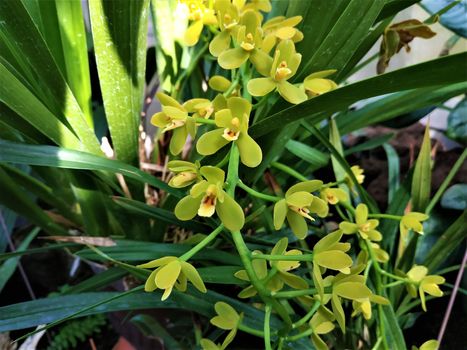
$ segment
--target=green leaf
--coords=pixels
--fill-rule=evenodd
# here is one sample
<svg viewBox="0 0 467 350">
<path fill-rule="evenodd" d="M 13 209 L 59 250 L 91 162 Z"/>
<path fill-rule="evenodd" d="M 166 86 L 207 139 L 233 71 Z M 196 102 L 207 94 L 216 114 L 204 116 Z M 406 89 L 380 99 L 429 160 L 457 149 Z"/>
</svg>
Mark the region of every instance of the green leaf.
<svg viewBox="0 0 467 350">
<path fill-rule="evenodd" d="M 82 293 L 86 292 L 97 291 L 102 288 L 103 288 L 127 275 L 128 275 L 128 271 L 117 267 L 112 267 L 91 277 L 77 284 L 67 288 L 61 293 L 64 295 L 68 295 Z"/>
<path fill-rule="evenodd" d="M 391 305 L 385 306 L 379 306 L 379 312 L 383 311 L 383 319 L 385 324 L 386 332 L 386 337 L 388 338 L 389 348 L 392 349 L 407 349 L 403 333 L 399 325 L 395 314 L 393 309 Z"/>
<path fill-rule="evenodd" d="M 389 133 L 381 136 L 375 137 L 367 141 L 352 147 L 343 151 L 345 156 L 355 153 L 374 149 L 380 146 L 384 146 L 388 141 L 394 137 L 394 133 Z"/>
<path fill-rule="evenodd" d="M 145 71 L 149 0 L 138 0 L 128 1 L 122 0 L 110 1 L 97 0 L 89 2 L 90 17 L 100 83 L 106 115 L 117 159 L 130 164 L 138 165 L 138 129 L 143 96 Z"/>
<path fill-rule="evenodd" d="M 396 192 L 399 188 L 400 182 L 400 164 L 399 157 L 395 149 L 390 144 L 386 143 L 383 146 L 386 153 L 388 166 L 388 203 L 392 203 Z"/>
<path fill-rule="evenodd" d="M 465 210 L 458 218 L 443 234 L 433 246 L 426 257 L 424 264 L 430 272 L 435 272 L 440 268 L 447 257 L 451 255 L 454 250 L 458 248 L 465 239 L 465 224 L 467 221 L 467 210 Z"/>
<path fill-rule="evenodd" d="M 15 112 L 16 116 L 23 119 L 41 133 L 60 146 L 77 149 L 86 149 L 86 146 L 81 144 L 79 140 L 62 121 L 57 118 L 50 111 L 35 95 L 32 91 L 12 74 L 2 62 L 0 62 L 0 99 L 10 110 Z M 0 119 L 13 126 L 17 125 L 11 123 L 2 112 Z"/>
<path fill-rule="evenodd" d="M 130 199 L 122 197 L 113 197 L 113 199 L 117 204 L 126 209 L 132 212 L 136 213 L 172 224 L 197 232 L 207 232 L 211 230 L 210 226 L 200 222 L 194 220 L 184 221 L 177 219 L 173 212 L 168 210 L 148 205 L 144 203 Z"/>
<path fill-rule="evenodd" d="M 363 128 L 372 124 L 384 122 L 392 119 L 420 109 L 428 108 L 441 103 L 452 97 L 463 93 L 467 88 L 467 82 L 462 82 L 444 86 L 433 86 L 406 91 L 394 93 L 367 104 L 363 107 L 357 110 L 347 111 L 343 113 L 339 113 L 336 118 L 340 131 L 344 134 Z"/>
<path fill-rule="evenodd" d="M 167 330 L 153 317 L 149 315 L 145 314 L 138 314 L 130 319 L 130 322 L 137 326 L 137 327 L 146 337 L 151 338 L 155 338 L 160 339 L 163 343 L 164 349 L 171 350 L 179 350 L 183 348 Z"/>
<path fill-rule="evenodd" d="M 59 235 L 66 235 L 67 231 L 53 222 L 49 216 L 45 214 L 43 210 L 32 200 L 24 190 L 18 187 L 10 176 L 0 167 L 0 203 L 1 203 L 10 209 L 25 217 L 33 223 L 39 226 L 49 233 Z"/>
<path fill-rule="evenodd" d="M 0 267 L 0 294 L 3 289 L 5 285 L 13 274 L 17 267 L 19 262 L 20 257 L 14 257 L 5 261 Z M 17 248 L 16 251 L 22 252 L 27 249 L 32 240 L 36 237 L 40 230 L 40 228 L 35 228 L 28 234 Z"/>
<path fill-rule="evenodd" d="M 159 243 L 155 243 L 140 241 L 120 240 L 116 240 L 117 245 L 110 247 L 101 247 L 101 251 L 113 258 L 120 261 L 146 261 L 168 256 L 180 256 L 193 247 L 191 245 L 181 244 Z M 220 250 L 209 248 L 205 248 L 194 256 L 191 260 L 208 260 L 222 263 L 228 265 L 240 265 L 240 261 L 238 256 Z M 76 253 L 83 258 L 102 261 L 102 258 L 90 249 L 84 249 Z"/>
<path fill-rule="evenodd" d="M 182 192 L 180 190 L 172 188 L 165 183 L 155 177 L 132 166 L 119 161 L 113 160 L 87 153 L 50 146 L 27 145 L 23 144 L 0 140 L 0 147 L 2 151 L 0 154 L 0 162 L 7 162 L 11 163 L 44 166 L 73 169 L 96 170 L 107 171 L 114 174 L 119 173 L 141 182 L 146 183 L 179 197 L 180 197 Z"/>
<path fill-rule="evenodd" d="M 331 143 L 335 150 L 343 159 L 345 159 L 340 135 L 339 130 L 334 119 L 329 120 L 330 127 L 329 132 L 329 142 Z M 346 175 L 346 170 L 342 166 L 335 156 L 331 155 L 331 160 L 332 166 L 336 180 L 339 182 L 344 180 Z M 339 184 L 339 188 L 343 189 L 348 195 L 349 191 L 347 186 L 343 184 Z"/>
<path fill-rule="evenodd" d="M 462 210 L 467 209 L 467 184 L 455 184 L 446 190 L 442 197 L 441 202 L 442 207 L 449 209 Z"/>
<path fill-rule="evenodd" d="M 427 124 L 422 144 L 415 166 L 412 182 L 411 194 L 413 211 L 424 212 L 429 202 L 431 190 L 431 145 L 429 124 Z"/>
<path fill-rule="evenodd" d="M 20 74 L 24 85 L 26 81 L 32 88 L 29 94 L 34 93 L 46 105 L 49 110 L 63 122 L 68 122 L 80 140 L 87 151 L 97 154 L 102 154 L 93 131 L 86 122 L 84 113 L 56 64 L 54 59 L 36 25 L 30 16 L 22 1 L 5 1 L 0 3 L 0 19 L 1 27 L 0 36 L 10 55 L 5 56 L 12 60 L 8 62 L 17 70 L 16 78 Z M 0 74 L 2 81 L 0 85 L 9 84 L 8 80 L 2 80 L 7 78 L 4 74 Z M 0 100 L 4 98 L 0 92 Z M 13 74 L 12 70 L 8 70 Z"/>
<path fill-rule="evenodd" d="M 320 122 L 334 112 L 341 110 L 360 100 L 397 91 L 462 82 L 463 78 L 457 72 L 467 68 L 467 52 L 447 56 L 387 73 L 352 84 L 348 85 L 316 97 L 298 105 L 280 111 L 254 124 L 250 129 L 250 134 L 255 138 L 266 134 L 273 130 L 278 129 L 305 118 L 312 124 Z M 428 76 L 427 71 L 431 72 Z"/>
<path fill-rule="evenodd" d="M 293 140 L 289 140 L 285 146 L 287 150 L 299 158 L 304 160 L 315 167 L 321 167 L 327 165 L 329 161 L 329 156 L 315 148 L 309 146 L 303 143 Z"/>
<path fill-rule="evenodd" d="M 448 116 L 448 122 L 447 135 L 450 137 L 460 141 L 467 144 L 467 98 L 465 98 L 459 102 Z"/>
</svg>

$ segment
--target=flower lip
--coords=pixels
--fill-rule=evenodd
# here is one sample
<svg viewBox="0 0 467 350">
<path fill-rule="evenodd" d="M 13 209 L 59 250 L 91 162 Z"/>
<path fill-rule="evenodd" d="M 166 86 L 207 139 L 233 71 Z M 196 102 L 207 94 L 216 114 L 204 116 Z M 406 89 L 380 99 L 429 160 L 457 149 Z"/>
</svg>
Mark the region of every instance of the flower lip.
<svg viewBox="0 0 467 350">
<path fill-rule="evenodd" d="M 188 171 L 184 171 L 174 176 L 173 181 L 174 185 L 179 186 L 187 183 L 193 180 L 197 177 L 197 174 L 193 172 Z"/>
<path fill-rule="evenodd" d="M 224 129 L 224 132 L 222 136 L 225 139 L 229 141 L 234 141 L 238 139 L 240 134 L 240 131 L 235 131 L 228 128 Z"/>
<path fill-rule="evenodd" d="M 309 215 L 310 211 L 309 209 L 305 207 L 301 208 L 294 206 L 289 206 L 290 209 L 302 216 L 311 220 L 312 221 L 314 221 L 314 218 Z"/>
<path fill-rule="evenodd" d="M 280 80 L 284 79 L 289 75 L 293 72 L 292 71 L 288 66 L 286 61 L 282 61 L 278 66 L 276 69 L 275 78 L 275 80 Z"/>
<path fill-rule="evenodd" d="M 240 46 L 246 51 L 252 51 L 255 47 L 254 38 L 252 34 L 250 33 L 249 33 L 245 36 L 245 40 L 243 41 L 242 42 Z"/>
<path fill-rule="evenodd" d="M 163 130 L 163 132 L 164 132 L 178 128 L 186 124 L 184 120 L 171 119 L 169 123 Z"/>
<path fill-rule="evenodd" d="M 217 190 L 215 185 L 210 185 L 206 191 L 205 195 L 202 199 L 200 206 L 198 210 L 198 215 L 201 216 L 206 217 L 210 217 L 214 214 L 217 201 L 217 196 L 216 194 Z"/>
<path fill-rule="evenodd" d="M 371 224 L 368 222 L 365 223 L 360 225 L 359 224 L 359 229 L 363 232 L 368 233 L 371 229 Z"/>
</svg>

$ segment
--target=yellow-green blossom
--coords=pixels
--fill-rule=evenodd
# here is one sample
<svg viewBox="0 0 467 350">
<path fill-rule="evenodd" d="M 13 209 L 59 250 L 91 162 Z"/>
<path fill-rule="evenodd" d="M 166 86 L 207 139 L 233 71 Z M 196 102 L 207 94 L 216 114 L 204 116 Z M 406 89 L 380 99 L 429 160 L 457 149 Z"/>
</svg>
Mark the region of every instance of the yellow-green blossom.
<svg viewBox="0 0 467 350">
<path fill-rule="evenodd" d="M 177 204 L 174 211 L 177 218 L 184 221 L 193 219 L 197 215 L 204 217 L 210 217 L 216 212 L 225 227 L 232 231 L 238 230 L 242 228 L 245 220 L 243 211 L 239 204 L 229 195 L 223 190 L 225 175 L 224 170 L 210 166 L 205 166 L 200 169 L 200 173 L 205 180 L 200 181 L 191 188 L 189 195 L 181 199 Z"/>
<path fill-rule="evenodd" d="M 363 203 L 358 205 L 355 211 L 355 223 L 344 221 L 340 223 L 339 228 L 346 234 L 350 234 L 359 233 L 362 238 L 371 240 L 372 241 L 381 241 L 382 237 L 381 233 L 374 229 L 379 225 L 379 221 L 375 219 L 368 219 L 368 207 Z"/>
<path fill-rule="evenodd" d="M 248 9 L 253 10 L 265 12 L 269 12 L 272 10 L 272 6 L 270 0 L 252 0 L 247 3 L 247 1 L 245 0 L 232 0 L 233 4 L 240 10 L 243 12 L 243 11 L 250 10 Z"/>
<path fill-rule="evenodd" d="M 320 191 L 320 195 L 321 199 L 322 199 L 328 203 L 334 205 L 340 202 L 345 202 L 349 201 L 347 193 L 343 190 L 339 188 L 331 188 L 327 187 L 329 188 L 325 188 Z"/>
<path fill-rule="evenodd" d="M 187 287 L 187 281 L 191 282 L 195 288 L 204 293 L 207 291 L 205 285 L 196 269 L 190 264 L 174 256 L 169 256 L 154 260 L 144 264 L 139 265 L 140 268 L 156 268 L 149 276 L 145 284 L 145 291 L 151 292 L 157 289 L 161 289 L 164 290 L 161 300 L 166 300 L 170 295 L 174 287 L 181 292 L 186 291 Z"/>
<path fill-rule="evenodd" d="M 440 345 L 438 341 L 433 339 L 425 342 L 418 348 L 416 346 L 412 346 L 411 350 L 438 350 Z"/>
<path fill-rule="evenodd" d="M 179 5 L 184 7 L 184 8 L 187 13 L 188 20 L 191 22 L 185 33 L 184 37 L 184 41 L 187 46 L 194 46 L 199 40 L 201 33 L 203 29 L 204 25 L 215 25 L 217 22 L 214 12 L 212 8 L 206 6 L 206 1 L 200 0 L 180 0 Z"/>
<path fill-rule="evenodd" d="M 423 213 L 415 212 L 409 212 L 403 216 L 400 222 L 400 230 L 401 234 L 405 236 L 408 234 L 409 230 L 412 230 L 420 234 L 423 234 L 423 226 L 421 222 L 426 221 L 429 217 L 429 216 Z"/>
<path fill-rule="evenodd" d="M 337 71 L 335 70 L 327 70 L 323 71 L 317 72 L 311 74 L 305 78 L 303 85 L 305 91 L 309 97 L 314 97 L 336 89 L 338 87 L 336 83 L 329 79 L 324 78 L 333 74 Z"/>
<path fill-rule="evenodd" d="M 221 53 L 218 58 L 218 62 L 221 67 L 225 69 L 233 69 L 238 68 L 249 59 L 259 73 L 265 75 L 267 75 L 273 59 L 266 53 L 260 49 L 262 41 L 262 30 L 260 27 L 260 19 L 256 12 L 248 9 L 241 17 L 240 25 L 236 32 L 236 47 L 231 49 L 226 50 Z"/>
<path fill-rule="evenodd" d="M 317 350 L 327 350 L 329 349 L 326 343 L 321 339 L 320 335 L 328 334 L 335 329 L 334 320 L 335 322 L 335 316 L 328 309 L 324 307 L 320 307 L 316 313 L 313 316 L 309 322 L 309 325 L 313 331 L 311 338 L 313 344 Z"/>
<path fill-rule="evenodd" d="M 308 230 L 307 224 L 305 218 L 306 218 L 312 221 L 315 219 L 309 215 L 314 213 L 321 217 L 326 217 L 328 213 L 328 207 L 327 203 L 318 197 L 311 194 L 311 193 L 320 189 L 322 185 L 322 181 L 316 180 L 311 180 L 309 181 L 301 182 L 289 188 L 285 195 L 285 198 L 277 202 L 274 207 L 274 225 L 276 230 L 280 230 L 286 218 L 292 231 L 299 239 L 303 239 L 306 237 Z"/>
<path fill-rule="evenodd" d="M 280 42 L 277 46 L 271 68 L 267 74 L 260 73 L 263 75 L 269 77 L 251 79 L 247 85 L 248 92 L 253 96 L 264 96 L 276 89 L 283 98 L 289 102 L 295 104 L 301 103 L 307 99 L 306 94 L 298 87 L 288 82 L 296 73 L 301 60 L 301 54 L 296 53 L 294 43 L 290 40 L 285 40 Z"/>
<path fill-rule="evenodd" d="M 408 291 L 412 297 L 416 297 L 417 293 L 416 286 L 418 286 L 418 293 L 420 297 L 422 308 L 425 312 L 427 311 L 425 297 L 425 293 L 435 297 L 439 297 L 443 296 L 443 292 L 441 290 L 438 285 L 442 284 L 446 281 L 442 276 L 436 275 L 427 275 L 428 270 L 425 266 L 419 265 L 414 265 L 407 273 L 407 277 L 412 284 L 407 285 Z"/>
<path fill-rule="evenodd" d="M 189 162 L 180 160 L 172 160 L 167 165 L 169 170 L 176 174 L 170 179 L 168 184 L 172 187 L 177 188 L 182 188 L 190 185 L 197 181 L 202 180 L 199 170 L 200 170 L 200 165 L 198 161 L 194 163 Z"/>
<path fill-rule="evenodd" d="M 286 40 L 290 39 L 295 43 L 303 40 L 303 33 L 294 27 L 302 21 L 302 16 L 296 16 L 288 18 L 284 16 L 278 16 L 273 18 L 272 18 L 263 24 L 263 29 L 265 36 L 263 40 L 262 47 L 263 51 L 268 52 L 276 45 L 279 40 Z"/>
<path fill-rule="evenodd" d="M 235 35 L 237 29 L 240 21 L 240 16 L 238 8 L 234 5 L 228 0 L 216 0 L 214 7 L 216 11 L 217 19 L 220 31 L 212 40 L 209 45 L 209 51 L 213 56 L 218 57 L 219 55 L 230 47 L 232 35 Z"/>
<path fill-rule="evenodd" d="M 230 331 L 227 335 L 222 344 L 216 344 L 210 340 L 205 338 L 200 341 L 203 350 L 222 350 L 226 348 L 233 340 L 236 334 L 243 315 L 241 314 L 239 315 L 233 307 L 228 304 L 224 302 L 217 302 L 214 307 L 217 315 L 210 320 L 211 324 L 223 330 L 228 330 Z"/>
<path fill-rule="evenodd" d="M 151 123 L 160 128 L 162 128 L 162 132 L 173 130 L 172 137 L 170 143 L 170 152 L 175 155 L 179 154 L 183 150 L 188 134 L 195 138 L 196 131 L 196 127 L 194 119 L 188 116 L 188 111 L 173 98 L 163 93 L 159 92 L 157 96 L 162 106 L 162 111 L 153 115 L 151 119 Z"/>
<path fill-rule="evenodd" d="M 358 184 L 362 184 L 364 182 L 365 174 L 364 176 L 364 171 L 360 166 L 356 165 L 351 167 L 351 170 L 355 177 L 358 183 Z M 346 175 L 345 179 L 349 185 L 349 187 L 353 187 L 353 180 L 349 177 L 351 176 Z"/>
<path fill-rule="evenodd" d="M 218 128 L 202 135 L 199 139 L 196 146 L 198 152 L 202 155 L 210 155 L 215 153 L 221 148 L 231 142 L 235 142 L 239 150 L 241 162 L 249 167 L 256 167 L 261 163 L 262 157 L 261 147 L 248 135 L 248 129 L 249 117 L 251 110 L 251 104 L 245 99 L 238 97 L 232 97 L 227 100 L 227 107 L 215 113 L 215 122 Z"/>
</svg>

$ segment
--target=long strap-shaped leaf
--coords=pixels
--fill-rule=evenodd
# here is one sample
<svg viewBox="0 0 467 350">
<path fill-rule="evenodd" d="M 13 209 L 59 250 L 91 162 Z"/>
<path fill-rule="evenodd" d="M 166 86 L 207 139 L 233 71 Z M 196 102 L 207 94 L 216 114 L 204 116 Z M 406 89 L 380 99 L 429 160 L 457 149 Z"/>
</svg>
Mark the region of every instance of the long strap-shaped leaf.
<svg viewBox="0 0 467 350">
<path fill-rule="evenodd" d="M 34 94 L 41 97 L 42 102 L 46 104 L 49 109 L 57 117 L 65 116 L 68 123 L 89 152 L 97 154 L 102 154 L 99 145 L 93 131 L 86 122 L 84 114 L 72 92 L 67 84 L 37 27 L 29 14 L 22 1 L 17 0 L 0 1 L 0 37 L 4 46 L 8 47 L 7 58 L 15 61 L 10 63 L 15 66 L 24 77 L 34 88 Z M 10 84 L 4 75 L 0 75 L 0 85 Z M 1 50 L 0 55 L 3 56 L 5 50 Z"/>
<path fill-rule="evenodd" d="M 465 77 L 458 73 L 467 69 L 467 52 L 444 57 L 401 69 L 349 85 L 319 96 L 298 105 L 285 109 L 262 120 L 250 128 L 250 134 L 254 137 L 262 136 L 273 130 L 281 128 L 304 118 L 312 117 L 311 122 L 317 123 L 333 113 L 343 109 L 360 100 L 393 92 L 432 86 L 452 84 L 464 81 Z"/>
<path fill-rule="evenodd" d="M 91 0 L 89 5 L 95 52 L 104 105 L 117 159 L 136 166 L 138 158 L 138 134 L 139 116 L 142 103 L 145 71 L 147 22 L 149 0 L 115 0 L 111 1 Z"/>
<path fill-rule="evenodd" d="M 109 159 L 91 154 L 52 146 L 46 146 L 28 145 L 0 140 L 0 162 L 7 162 L 11 163 L 44 166 L 73 169 L 95 170 L 108 171 L 112 173 L 119 173 L 139 181 L 146 183 L 163 190 L 180 198 L 182 194 L 180 190 L 172 188 L 162 181 L 153 176 L 138 169 L 132 166 L 116 160 Z"/>
</svg>

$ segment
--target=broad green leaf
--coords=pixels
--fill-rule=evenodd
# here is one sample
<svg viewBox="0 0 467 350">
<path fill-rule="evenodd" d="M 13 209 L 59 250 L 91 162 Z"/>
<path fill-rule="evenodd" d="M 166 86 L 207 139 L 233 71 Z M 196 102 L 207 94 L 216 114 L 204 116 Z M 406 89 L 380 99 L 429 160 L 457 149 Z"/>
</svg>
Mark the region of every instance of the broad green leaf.
<svg viewBox="0 0 467 350">
<path fill-rule="evenodd" d="M 250 134 L 255 138 L 266 134 L 273 130 L 282 128 L 304 118 L 308 118 L 311 123 L 318 123 L 334 112 L 341 110 L 360 100 L 397 91 L 462 82 L 464 78 L 456 72 L 467 68 L 467 53 L 459 53 L 397 70 L 345 86 L 314 98 L 295 106 L 282 110 L 255 123 L 250 129 Z M 425 73 L 431 71 L 430 76 Z"/>
<path fill-rule="evenodd" d="M 435 86 L 394 93 L 367 104 L 363 107 L 357 110 L 348 111 L 337 115 L 336 120 L 340 131 L 344 134 L 351 132 L 376 123 L 384 122 L 411 112 L 416 110 L 428 108 L 441 103 L 452 97 L 463 93 L 467 88 L 467 82 L 462 82 L 444 86 Z"/>
<path fill-rule="evenodd" d="M 176 218 L 173 212 L 168 210 L 148 205 L 144 203 L 126 198 L 122 197 L 113 197 L 114 201 L 119 205 L 124 208 L 132 212 L 136 213 L 152 218 L 159 220 L 185 228 L 191 230 L 198 232 L 206 232 L 212 229 L 209 226 L 203 223 L 193 220 L 186 221 L 182 221 Z"/>
<path fill-rule="evenodd" d="M 5 261 L 0 267 L 0 294 L 3 289 L 5 285 L 13 274 L 17 267 L 19 262 L 20 257 L 14 257 Z M 26 250 L 33 239 L 36 237 L 40 230 L 39 228 L 35 228 L 29 233 L 17 248 L 16 251 L 20 252 Z"/>
<path fill-rule="evenodd" d="M 162 293 L 158 291 L 152 293 L 136 292 L 119 298 L 83 312 L 79 316 L 89 315 L 98 313 L 129 310 L 148 309 L 180 309 L 192 311 L 209 318 L 214 316 L 214 302 L 225 301 L 238 311 L 245 314 L 244 322 L 249 326 L 258 329 L 262 329 L 264 313 L 256 308 L 220 294 L 209 291 L 205 294 L 189 288 L 188 292 L 184 293 L 173 291 L 169 299 L 161 302 L 160 298 Z M 94 304 L 119 296 L 122 293 L 114 292 L 95 292 L 47 298 L 0 307 L 0 332 L 29 328 L 59 320 Z M 271 328 L 276 329 L 280 324 L 276 317 L 271 317 Z"/>
<path fill-rule="evenodd" d="M 61 293 L 64 295 L 69 295 L 93 291 L 97 291 L 122 278 L 127 275 L 129 272 L 117 267 L 111 267 L 77 284 L 67 288 Z"/>
<path fill-rule="evenodd" d="M 108 123 L 117 159 L 130 164 L 138 165 L 138 131 L 143 95 L 145 71 L 149 0 L 135 0 L 131 1 L 121 0 L 110 1 L 97 0 L 89 2 L 90 17 L 100 84 Z"/>
<path fill-rule="evenodd" d="M 58 145 L 69 148 L 87 150 L 86 145 L 82 144 L 79 140 L 62 121 L 55 117 L 45 105 L 36 97 L 32 91 L 19 80 L 0 62 L 0 100 L 13 111 L 40 132 Z M 8 119 L 2 114 L 1 119 L 9 124 Z"/>
<path fill-rule="evenodd" d="M 33 89 L 29 94 L 35 94 L 54 115 L 63 122 L 68 122 L 73 130 L 81 141 L 86 150 L 92 153 L 101 154 L 98 142 L 93 131 L 86 122 L 85 116 L 71 89 L 67 84 L 35 23 L 27 11 L 22 1 L 1 1 L 0 6 L 0 37 L 10 54 L 5 57 L 15 60 L 9 64 L 14 66 Z M 4 74 L 0 74 L 2 80 L 6 78 Z"/>
<path fill-rule="evenodd" d="M 424 212 L 429 202 L 431 190 L 431 145 L 429 124 L 427 124 L 424 135 L 422 144 L 415 166 L 412 182 L 411 195 L 413 211 Z"/>
<path fill-rule="evenodd" d="M 120 240 L 116 240 L 117 245 L 112 247 L 101 247 L 101 251 L 113 258 L 120 261 L 146 261 L 168 256 L 180 256 L 193 247 L 191 245 L 163 243 L 155 243 L 140 241 Z M 191 260 L 207 260 L 219 262 L 228 265 L 239 265 L 240 260 L 238 256 L 220 250 L 209 248 L 205 248 L 194 256 Z M 83 258 L 97 260 L 102 260 L 102 258 L 90 249 L 84 249 L 76 253 Z"/>
<path fill-rule="evenodd" d="M 165 183 L 155 177 L 132 166 L 116 160 L 113 160 L 87 153 L 61 148 L 50 146 L 27 145 L 6 141 L 0 140 L 0 148 L 3 150 L 0 154 L 0 162 L 56 167 L 60 168 L 107 171 L 114 174 L 120 173 L 128 177 L 144 183 L 147 183 L 155 187 L 177 196 L 181 196 L 181 191 L 177 189 L 172 188 Z"/>
</svg>

